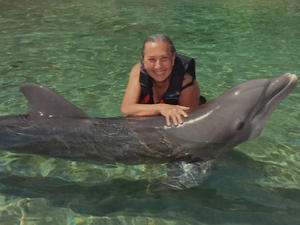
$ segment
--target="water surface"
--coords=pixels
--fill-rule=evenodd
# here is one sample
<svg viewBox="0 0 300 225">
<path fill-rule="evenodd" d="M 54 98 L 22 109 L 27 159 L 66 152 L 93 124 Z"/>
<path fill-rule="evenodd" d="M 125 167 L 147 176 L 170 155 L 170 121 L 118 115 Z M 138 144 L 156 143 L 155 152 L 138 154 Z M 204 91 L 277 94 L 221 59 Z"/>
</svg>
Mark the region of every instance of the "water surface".
<svg viewBox="0 0 300 225">
<path fill-rule="evenodd" d="M 220 94 L 233 85 L 252 78 L 273 77 L 289 72 L 300 75 L 300 0 L 207 0 L 199 1 L 177 0 L 129 1 L 113 0 L 43 0 L 0 0 L 0 115 L 25 113 L 28 109 L 27 102 L 18 90 L 20 86 L 29 83 L 38 83 L 54 89 L 92 116 L 102 117 L 121 116 L 120 106 L 131 67 L 138 62 L 142 42 L 149 34 L 164 33 L 172 38 L 179 53 L 194 57 L 197 62 L 197 79 L 205 96 L 210 99 Z M 227 224 L 256 224 L 289 225 L 300 224 L 300 127 L 300 90 L 298 86 L 272 115 L 260 137 L 239 146 L 219 158 L 212 174 L 201 186 L 189 190 L 158 193 L 147 193 L 150 180 L 166 177 L 166 165 L 97 165 L 0 151 L 0 224 L 8 225 L 87 224 L 132 224 L 136 225 L 185 224 Z"/>
</svg>

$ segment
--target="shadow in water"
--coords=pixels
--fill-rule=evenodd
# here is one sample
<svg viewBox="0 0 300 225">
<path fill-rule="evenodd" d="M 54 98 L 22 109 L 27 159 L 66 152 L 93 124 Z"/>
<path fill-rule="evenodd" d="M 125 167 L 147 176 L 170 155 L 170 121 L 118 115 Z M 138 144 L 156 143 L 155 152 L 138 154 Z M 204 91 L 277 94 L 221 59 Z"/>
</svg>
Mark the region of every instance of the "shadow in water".
<svg viewBox="0 0 300 225">
<path fill-rule="evenodd" d="M 298 196 L 299 202 L 300 190 L 271 190 L 257 184 L 255 181 L 264 177 L 264 170 L 263 163 L 255 161 L 243 153 L 236 151 L 230 151 L 223 155 L 217 160 L 215 168 L 212 173 L 200 186 L 186 190 L 151 193 L 147 192 L 148 180 L 131 181 L 120 179 L 114 179 L 104 183 L 93 184 L 65 181 L 57 178 L 41 177 L 28 177 L 13 175 L 5 172 L 0 173 L 0 186 L 1 192 L 8 196 L 18 196 L 22 198 L 45 198 L 50 206 L 70 208 L 77 213 L 98 216 L 124 215 L 131 216 L 150 216 L 173 219 L 179 216 L 188 218 L 210 224 L 241 223 L 247 221 L 251 224 L 297 224 L 297 212 L 300 208 L 300 204 L 294 201 L 293 196 Z"/>
</svg>

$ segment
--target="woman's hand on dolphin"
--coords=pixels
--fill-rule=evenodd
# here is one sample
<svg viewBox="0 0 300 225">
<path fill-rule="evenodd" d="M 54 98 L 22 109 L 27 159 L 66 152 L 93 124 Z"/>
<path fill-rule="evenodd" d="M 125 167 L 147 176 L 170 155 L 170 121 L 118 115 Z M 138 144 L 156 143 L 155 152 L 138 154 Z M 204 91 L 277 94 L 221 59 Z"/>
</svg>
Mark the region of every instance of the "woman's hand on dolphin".
<svg viewBox="0 0 300 225">
<path fill-rule="evenodd" d="M 187 111 L 191 108 L 183 106 L 178 105 L 160 104 L 160 114 L 164 116 L 166 118 L 166 122 L 168 126 L 171 126 L 171 121 L 176 126 L 182 123 L 183 123 L 182 116 L 185 117 L 187 117 L 188 116 L 186 112 Z"/>
</svg>

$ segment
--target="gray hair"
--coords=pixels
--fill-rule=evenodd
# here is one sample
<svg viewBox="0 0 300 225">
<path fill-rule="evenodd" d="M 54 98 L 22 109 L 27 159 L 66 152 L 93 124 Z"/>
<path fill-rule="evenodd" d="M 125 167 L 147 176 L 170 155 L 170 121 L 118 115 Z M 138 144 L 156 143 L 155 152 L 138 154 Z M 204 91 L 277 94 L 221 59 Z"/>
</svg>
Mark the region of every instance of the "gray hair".
<svg viewBox="0 0 300 225">
<path fill-rule="evenodd" d="M 141 57 L 143 61 L 144 57 L 144 53 L 145 45 L 147 42 L 167 42 L 169 46 L 170 50 L 172 54 L 176 53 L 176 50 L 174 45 L 170 38 L 163 34 L 155 34 L 150 36 L 144 41 L 144 42 L 141 53 Z"/>
</svg>

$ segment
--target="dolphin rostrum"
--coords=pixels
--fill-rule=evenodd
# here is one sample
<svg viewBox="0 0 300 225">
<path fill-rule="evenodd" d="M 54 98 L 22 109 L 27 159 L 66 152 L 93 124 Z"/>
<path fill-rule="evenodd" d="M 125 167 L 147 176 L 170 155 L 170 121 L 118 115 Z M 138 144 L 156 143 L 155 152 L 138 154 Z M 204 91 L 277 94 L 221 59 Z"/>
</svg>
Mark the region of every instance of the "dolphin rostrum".
<svg viewBox="0 0 300 225">
<path fill-rule="evenodd" d="M 0 117 L 0 149 L 11 151 L 77 160 L 105 163 L 112 163 L 119 162 L 127 164 L 156 163 L 170 162 L 180 160 L 191 162 L 208 160 L 216 157 L 225 150 L 233 147 L 244 141 L 258 136 L 263 128 L 268 117 L 279 104 L 296 86 L 298 79 L 295 74 L 286 74 L 277 78 L 271 79 L 257 79 L 244 82 L 230 89 L 220 96 L 200 106 L 186 117 L 182 125 L 170 127 L 166 126 L 164 118 L 160 116 L 153 117 L 92 118 L 54 91 L 45 87 L 33 84 L 24 86 L 20 89 L 28 100 L 30 109 L 27 115 L 5 116 Z"/>
</svg>

